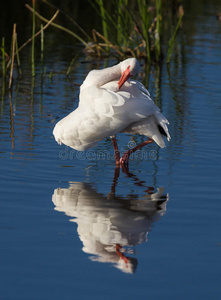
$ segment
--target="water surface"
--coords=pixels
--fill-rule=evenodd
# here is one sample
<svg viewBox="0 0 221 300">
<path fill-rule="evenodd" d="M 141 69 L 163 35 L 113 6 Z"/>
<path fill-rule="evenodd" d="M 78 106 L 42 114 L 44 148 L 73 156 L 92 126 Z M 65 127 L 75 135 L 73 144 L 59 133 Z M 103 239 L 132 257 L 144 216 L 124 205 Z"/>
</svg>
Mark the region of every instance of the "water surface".
<svg viewBox="0 0 221 300">
<path fill-rule="evenodd" d="M 164 150 L 152 144 L 131 158 L 129 172 L 115 171 L 111 140 L 107 138 L 89 152 L 77 152 L 55 143 L 52 133 L 55 123 L 78 105 L 79 86 L 91 68 L 114 64 L 116 60 L 86 63 L 84 54 L 75 47 L 60 44 L 53 48 L 53 55 L 45 55 L 46 77 L 41 77 L 40 56 L 36 64 L 36 79 L 32 79 L 27 57 L 29 49 L 23 51 L 23 77 L 14 81 L 12 95 L 2 92 L 0 122 L 1 142 L 0 159 L 1 163 L 0 184 L 1 193 L 0 212 L 1 253 L 0 258 L 1 270 L 0 274 L 2 299 L 116 299 L 124 297 L 128 299 L 220 299 L 221 207 L 220 197 L 221 121 L 221 23 L 214 17 L 221 8 L 219 1 L 204 4 L 198 13 L 190 34 L 180 42 L 179 57 L 174 57 L 169 71 L 163 64 L 160 74 L 152 67 L 148 87 L 152 96 L 170 122 L 171 141 Z M 118 138 L 119 147 L 122 152 L 132 145 L 143 141 L 143 137 L 120 134 Z M 75 51 L 79 54 L 68 80 L 65 74 Z M 186 17 L 191 19 L 194 9 L 187 6 L 189 13 Z"/>
</svg>

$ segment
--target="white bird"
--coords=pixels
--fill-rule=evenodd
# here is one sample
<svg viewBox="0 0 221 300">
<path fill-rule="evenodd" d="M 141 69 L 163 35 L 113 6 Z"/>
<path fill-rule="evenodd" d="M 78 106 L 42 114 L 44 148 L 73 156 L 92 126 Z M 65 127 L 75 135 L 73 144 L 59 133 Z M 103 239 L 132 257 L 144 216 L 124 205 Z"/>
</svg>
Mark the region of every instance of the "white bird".
<svg viewBox="0 0 221 300">
<path fill-rule="evenodd" d="M 149 93 L 142 83 L 128 78 L 135 75 L 139 72 L 140 65 L 136 58 L 129 58 L 111 67 L 100 70 L 94 70 L 90 71 L 80 88 L 79 105 L 75 110 L 57 123 L 53 131 L 54 137 L 59 144 L 64 144 L 76 150 L 83 151 L 95 146 L 97 142 L 109 136 L 112 137 L 115 153 L 116 163 L 122 165 L 127 164 L 130 154 L 144 146 L 154 141 L 162 148 L 166 146 L 162 136 L 165 135 L 169 142 L 170 136 L 167 126 L 169 123 L 152 100 Z M 121 159 L 119 153 L 115 136 L 118 132 L 123 132 L 135 134 L 146 135 L 149 139 L 141 144 L 125 152 Z"/>
</svg>

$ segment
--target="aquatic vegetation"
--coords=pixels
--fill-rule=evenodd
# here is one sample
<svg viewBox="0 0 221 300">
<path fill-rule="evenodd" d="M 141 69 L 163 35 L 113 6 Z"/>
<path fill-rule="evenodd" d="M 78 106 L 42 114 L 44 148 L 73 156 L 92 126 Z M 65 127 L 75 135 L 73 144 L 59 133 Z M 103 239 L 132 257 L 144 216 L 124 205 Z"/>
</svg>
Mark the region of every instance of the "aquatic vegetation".
<svg viewBox="0 0 221 300">
<path fill-rule="evenodd" d="M 101 41 L 99 42 L 94 37 L 94 43 L 92 47 L 96 50 L 97 55 L 108 52 L 113 55 L 117 56 L 121 59 L 127 56 L 133 56 L 139 58 L 143 58 L 150 62 L 152 61 L 159 62 L 164 55 L 163 48 L 163 44 L 168 46 L 167 62 L 170 61 L 172 49 L 174 45 L 176 36 L 184 14 L 184 10 L 180 4 L 177 8 L 178 13 L 177 24 L 174 33 L 169 41 L 163 41 L 163 36 L 165 32 L 165 29 L 170 30 L 169 26 L 164 26 L 167 21 L 168 23 L 167 17 L 168 7 L 166 7 L 162 0 L 149 1 L 143 0 L 134 1 L 122 0 L 111 0 L 109 6 L 102 0 L 98 0 L 94 1 L 90 0 L 91 5 L 93 6 L 100 17 L 102 21 L 102 26 L 103 34 L 95 30 L 93 35 L 99 37 Z"/>
<path fill-rule="evenodd" d="M 33 17 L 32 32 L 32 60 L 31 58 L 32 64 L 32 75 L 34 78 L 35 74 L 35 64 L 34 60 L 35 48 L 35 0 L 32 1 L 33 5 Z"/>
<path fill-rule="evenodd" d="M 16 41 L 15 43 L 16 39 L 16 25 L 15 23 L 13 29 L 12 44 L 12 51 L 11 55 L 12 59 L 10 73 L 9 85 L 9 89 L 11 89 L 12 84 L 13 72 L 14 61 L 15 47 Z"/>
<path fill-rule="evenodd" d="M 19 53 L 25 46 L 31 42 L 31 64 L 32 76 L 35 77 L 35 57 L 36 39 L 39 35 L 41 46 L 41 62 L 43 71 L 44 43 L 44 32 L 49 26 L 63 31 L 71 36 L 81 44 L 84 48 L 85 56 L 92 56 L 101 58 L 105 57 L 114 56 L 119 60 L 123 60 L 127 57 L 135 57 L 139 59 L 144 59 L 149 66 L 152 63 L 159 64 L 165 56 L 166 62 L 170 62 L 178 31 L 181 26 L 184 13 L 183 7 L 177 1 L 172 13 L 170 1 L 154 0 L 140 0 L 136 1 L 128 0 L 112 0 L 108 1 L 98 0 L 88 0 L 88 3 L 95 12 L 94 19 L 98 18 L 100 22 L 100 27 L 96 28 L 91 28 L 91 33 L 89 33 L 78 24 L 71 15 L 71 12 L 65 11 L 55 6 L 47 0 L 42 0 L 46 5 L 50 7 L 50 12 L 55 10 L 54 15 L 48 19 L 38 12 L 38 7 L 35 0 L 32 0 L 32 7 L 27 4 L 25 6 L 32 14 L 32 36 L 18 48 L 18 39 L 15 26 L 12 35 L 11 51 L 8 55 L 5 48 L 5 41 L 3 37 L 2 42 L 1 52 L 2 56 L 2 77 L 6 77 L 8 69 L 9 71 L 9 89 L 12 83 L 14 63 L 16 60 L 19 73 L 21 75 L 21 69 Z M 69 29 L 69 27 L 56 20 L 58 15 L 62 15 L 73 25 L 74 29 Z M 37 20 L 46 24 L 37 31 Z M 74 57 L 71 62 L 66 74 L 70 73 L 71 67 L 75 59 Z M 173 22 L 169 19 L 173 14 Z"/>
<path fill-rule="evenodd" d="M 6 75 L 6 69 L 5 54 L 5 39 L 3 36 L 2 41 L 2 45 L 1 49 L 2 53 L 2 75 L 4 79 Z"/>
</svg>

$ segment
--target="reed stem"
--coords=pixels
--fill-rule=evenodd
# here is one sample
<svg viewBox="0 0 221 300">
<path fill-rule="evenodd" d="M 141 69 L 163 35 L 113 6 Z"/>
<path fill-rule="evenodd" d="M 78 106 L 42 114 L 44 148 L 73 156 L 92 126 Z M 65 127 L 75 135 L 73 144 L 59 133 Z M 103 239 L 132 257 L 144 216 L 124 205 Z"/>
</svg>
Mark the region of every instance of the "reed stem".
<svg viewBox="0 0 221 300">
<path fill-rule="evenodd" d="M 17 49 L 15 55 L 17 55 L 26 45 L 32 41 L 33 37 L 29 38 L 22 46 L 20 46 L 18 50 Z M 53 21 L 57 16 L 59 12 L 59 9 L 50 20 L 43 28 L 44 31 Z M 38 36 L 40 33 L 41 35 L 41 31 L 43 30 L 39 30 L 34 36 L 34 38 Z M 11 59 L 10 58 L 7 65 L 7 69 L 9 67 L 11 63 Z M 34 10 L 27 4 L 26 3 L 26 7 L 32 11 Z"/>
<path fill-rule="evenodd" d="M 171 59 L 172 51 L 172 50 L 174 46 L 175 40 L 178 30 L 180 26 L 180 24 L 184 15 L 184 11 L 182 5 L 180 8 L 180 14 L 179 19 L 176 26 L 175 30 L 168 44 L 169 44 L 167 55 L 166 63 L 169 63 Z"/>
<path fill-rule="evenodd" d="M 85 47 L 90 49 L 93 53 L 95 53 L 94 49 L 86 42 L 79 36 L 70 30 L 64 27 L 53 22 L 51 22 L 50 25 L 55 27 L 68 33 L 80 41 Z M 40 19 L 47 23 L 49 22 L 49 20 L 45 18 L 35 11 L 34 14 Z M 24 5 L 31 11 L 33 12 L 33 8 L 31 8 L 28 4 Z"/>
<path fill-rule="evenodd" d="M 48 21 L 46 25 L 43 28 L 44 31 L 53 21 L 57 16 L 59 12 L 59 9 L 50 20 L 46 20 Z M 32 41 L 33 37 L 33 36 L 27 40 L 18 50 L 16 53 L 17 55 L 17 52 L 21 51 L 28 43 Z M 42 29 L 38 31 L 34 36 L 34 38 L 37 37 L 40 33 L 41 35 Z M 27 8 L 32 10 L 33 11 L 31 7 L 30 6 L 26 4 L 26 6 Z"/>
<path fill-rule="evenodd" d="M 1 107 L 1 116 L 3 112 L 4 102 L 5 86 L 6 71 L 5 56 L 5 40 L 3 36 L 2 38 L 2 49 L 1 47 L 2 53 L 2 74 L 3 78 L 2 83 L 2 90 Z"/>
<path fill-rule="evenodd" d="M 139 0 L 138 2 L 139 14 L 141 18 L 141 23 L 142 31 L 141 33 L 146 45 L 146 53 L 147 59 L 150 63 L 151 59 L 151 49 L 150 45 L 148 29 L 149 29 L 150 18 L 148 8 L 145 0 Z"/>
<path fill-rule="evenodd" d="M 128 29 L 127 31 L 128 23 L 128 11 L 124 10 L 126 11 L 122 12 L 122 9 L 128 6 L 128 1 L 126 0 L 118 0 L 118 4 L 117 19 L 117 42 L 119 46 L 126 46 L 128 41 L 128 33 L 127 35 Z M 124 23 L 123 21 L 124 19 Z"/>
<path fill-rule="evenodd" d="M 107 44 L 109 48 L 110 47 L 111 47 L 116 50 L 117 53 L 122 57 L 124 56 L 123 52 L 119 50 L 117 46 L 113 45 L 110 41 L 108 41 L 105 37 L 95 30 L 94 33 L 95 31 L 96 35 L 103 39 Z"/>
<path fill-rule="evenodd" d="M 155 40 L 155 49 L 156 61 L 160 61 L 159 60 L 161 53 L 161 46 L 162 24 L 162 0 L 156 0 L 156 23 Z"/>
<path fill-rule="evenodd" d="M 35 64 L 34 60 L 35 52 L 35 0 L 32 0 L 33 6 L 33 22 L 32 27 L 33 25 L 32 30 L 32 75 L 34 78 L 35 74 Z"/>
<path fill-rule="evenodd" d="M 41 77 L 43 77 L 43 71 L 44 57 L 44 37 L 43 24 L 41 24 Z"/>
<path fill-rule="evenodd" d="M 77 58 L 76 56 L 74 57 L 72 58 L 74 59 L 72 59 L 68 69 L 66 73 L 66 76 L 69 76 L 69 74 L 74 63 Z"/>
<path fill-rule="evenodd" d="M 2 71 L 3 77 L 4 79 L 6 75 L 6 71 L 5 56 L 5 40 L 3 36 L 2 39 Z"/>
<path fill-rule="evenodd" d="M 20 59 L 18 51 L 18 46 L 17 33 L 16 35 L 16 42 L 15 46 L 16 50 L 15 48 L 15 54 L 17 57 L 17 62 L 18 66 L 19 74 L 22 75 L 22 73 Z"/>
<path fill-rule="evenodd" d="M 44 37 L 43 24 L 41 24 L 41 62 L 43 65 L 43 61 L 44 47 Z"/>
<path fill-rule="evenodd" d="M 105 14 L 105 10 L 103 0 L 97 0 L 97 1 L 99 5 L 102 19 L 102 22 L 103 34 L 106 39 L 108 39 L 108 35 L 107 24 Z"/>
<path fill-rule="evenodd" d="M 11 145 L 13 151 L 15 147 L 14 127 L 14 118 L 13 109 L 12 94 L 11 90 L 9 90 L 9 95 L 10 111 L 10 127 L 11 131 L 10 133 L 11 141 Z"/>
<path fill-rule="evenodd" d="M 13 29 L 12 45 L 11 64 L 10 76 L 9 83 L 9 89 L 11 89 L 12 83 L 13 73 L 14 63 L 15 49 L 16 33 L 16 24 L 14 24 Z"/>
<path fill-rule="evenodd" d="M 107 41 L 108 39 L 108 30 L 106 18 L 105 12 L 106 10 L 105 11 L 103 0 L 97 0 L 98 5 L 99 4 L 101 16 L 102 17 L 102 21 L 103 35 L 104 36 Z M 105 49 L 108 51 L 108 48 Z"/>
<path fill-rule="evenodd" d="M 60 9 L 59 10 L 59 11 L 71 21 L 83 35 L 90 41 L 92 40 L 91 38 L 83 28 L 73 19 L 71 15 L 64 11 Z M 56 6 L 46 0 L 41 0 L 45 3 L 51 7 L 52 7 L 58 10 L 59 9 Z"/>
</svg>

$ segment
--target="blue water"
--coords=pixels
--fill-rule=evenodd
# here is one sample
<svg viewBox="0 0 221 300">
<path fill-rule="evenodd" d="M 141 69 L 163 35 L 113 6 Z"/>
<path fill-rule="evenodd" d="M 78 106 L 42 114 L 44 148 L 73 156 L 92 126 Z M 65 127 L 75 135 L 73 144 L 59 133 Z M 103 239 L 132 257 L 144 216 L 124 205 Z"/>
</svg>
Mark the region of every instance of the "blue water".
<svg viewBox="0 0 221 300">
<path fill-rule="evenodd" d="M 214 16 L 220 6 L 210 5 L 206 13 L 199 17 L 192 38 L 185 45 L 185 56 L 180 49 L 180 57 L 172 62 L 170 72 L 162 66 L 160 88 L 157 84 L 157 74 L 153 69 L 150 74 L 149 91 L 169 120 L 172 139 L 165 149 L 160 149 L 155 145 L 149 145 L 130 160 L 128 173 L 120 171 L 119 178 L 116 173 L 111 141 L 107 138 L 89 152 L 77 152 L 55 143 L 52 133 L 55 123 L 70 112 L 78 104 L 79 86 L 92 66 L 90 63 L 81 63 L 85 56 L 81 54 L 73 67 L 69 82 L 64 74 L 69 65 L 59 57 L 59 45 L 56 63 L 51 56 L 47 58 L 47 72 L 53 71 L 52 80 L 47 75 L 42 81 L 39 70 L 34 81 L 28 76 L 15 82 L 11 99 L 8 93 L 2 96 L 0 122 L 1 141 L 0 162 L 1 167 L 0 180 L 0 232 L 1 236 L 0 251 L 0 265 L 1 299 L 122 299 L 220 299 L 221 288 L 220 284 L 221 222 L 220 179 L 221 141 L 220 137 L 221 123 L 221 24 Z M 118 138 L 120 151 L 126 150 L 133 143 L 141 142 L 143 137 L 120 134 Z M 127 260 L 121 259 L 116 252 L 116 243 L 124 247 L 119 250 Z M 71 49 L 61 49 L 71 54 Z M 116 61 L 108 60 L 109 66 Z"/>
</svg>

